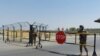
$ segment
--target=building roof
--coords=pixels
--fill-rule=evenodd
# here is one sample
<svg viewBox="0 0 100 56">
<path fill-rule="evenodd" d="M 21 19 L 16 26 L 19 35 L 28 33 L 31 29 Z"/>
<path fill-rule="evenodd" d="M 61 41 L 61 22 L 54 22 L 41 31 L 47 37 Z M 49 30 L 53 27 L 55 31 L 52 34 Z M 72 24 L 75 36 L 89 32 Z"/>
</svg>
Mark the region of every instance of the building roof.
<svg viewBox="0 0 100 56">
<path fill-rule="evenodd" d="M 94 21 L 95 22 L 100 23 L 100 18 Z"/>
</svg>

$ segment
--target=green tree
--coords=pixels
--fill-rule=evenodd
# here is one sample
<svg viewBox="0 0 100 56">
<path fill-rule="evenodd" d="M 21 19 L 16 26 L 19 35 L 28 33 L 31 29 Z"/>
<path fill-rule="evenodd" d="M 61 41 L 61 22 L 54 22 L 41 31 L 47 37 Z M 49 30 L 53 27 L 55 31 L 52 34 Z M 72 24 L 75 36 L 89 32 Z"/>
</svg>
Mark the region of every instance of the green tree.
<svg viewBox="0 0 100 56">
<path fill-rule="evenodd" d="M 76 32 L 77 30 L 78 29 L 74 27 L 70 27 L 72 28 L 69 28 L 69 32 Z"/>
</svg>

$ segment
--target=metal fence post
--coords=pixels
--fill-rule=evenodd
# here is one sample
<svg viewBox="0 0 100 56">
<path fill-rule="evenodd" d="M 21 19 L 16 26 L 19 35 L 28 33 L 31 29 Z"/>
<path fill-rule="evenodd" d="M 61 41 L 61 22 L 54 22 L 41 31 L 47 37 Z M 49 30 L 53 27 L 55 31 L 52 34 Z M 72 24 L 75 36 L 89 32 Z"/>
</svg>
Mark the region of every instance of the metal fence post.
<svg viewBox="0 0 100 56">
<path fill-rule="evenodd" d="M 23 34 L 22 29 L 22 25 L 20 24 L 19 23 L 20 27 L 20 42 L 22 42 Z"/>
<path fill-rule="evenodd" d="M 9 41 L 9 27 L 7 27 L 7 39 L 5 40 Z"/>
<path fill-rule="evenodd" d="M 13 41 L 15 41 L 15 27 L 13 26 L 12 25 L 13 29 Z"/>
<path fill-rule="evenodd" d="M 4 34 L 4 25 L 2 25 L 3 29 L 3 42 L 5 38 L 4 36 L 5 32 Z"/>
<path fill-rule="evenodd" d="M 96 34 L 94 34 L 94 50 L 92 56 L 97 56 L 96 51 Z"/>
</svg>

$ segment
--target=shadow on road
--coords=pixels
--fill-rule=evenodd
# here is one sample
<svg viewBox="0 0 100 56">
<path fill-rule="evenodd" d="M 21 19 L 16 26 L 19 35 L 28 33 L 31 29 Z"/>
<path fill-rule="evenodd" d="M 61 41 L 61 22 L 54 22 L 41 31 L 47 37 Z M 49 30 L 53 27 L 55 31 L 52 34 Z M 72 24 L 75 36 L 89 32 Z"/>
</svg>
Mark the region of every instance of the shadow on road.
<svg viewBox="0 0 100 56">
<path fill-rule="evenodd" d="M 54 51 L 47 50 L 43 49 L 38 49 L 36 50 L 43 51 L 55 54 L 66 56 L 79 56 L 81 55 L 73 54 L 66 54 Z"/>
</svg>

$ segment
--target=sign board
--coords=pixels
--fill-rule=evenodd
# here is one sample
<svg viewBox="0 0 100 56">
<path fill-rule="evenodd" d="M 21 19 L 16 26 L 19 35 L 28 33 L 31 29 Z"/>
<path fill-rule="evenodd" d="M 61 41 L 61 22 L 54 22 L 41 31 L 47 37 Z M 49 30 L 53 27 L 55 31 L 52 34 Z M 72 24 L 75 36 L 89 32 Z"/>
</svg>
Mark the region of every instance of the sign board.
<svg viewBox="0 0 100 56">
<path fill-rule="evenodd" d="M 66 36 L 64 32 L 62 31 L 60 31 L 56 33 L 56 40 L 58 44 L 62 44 L 65 43 L 66 39 Z"/>
</svg>

